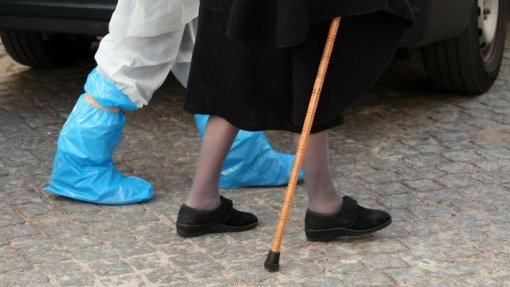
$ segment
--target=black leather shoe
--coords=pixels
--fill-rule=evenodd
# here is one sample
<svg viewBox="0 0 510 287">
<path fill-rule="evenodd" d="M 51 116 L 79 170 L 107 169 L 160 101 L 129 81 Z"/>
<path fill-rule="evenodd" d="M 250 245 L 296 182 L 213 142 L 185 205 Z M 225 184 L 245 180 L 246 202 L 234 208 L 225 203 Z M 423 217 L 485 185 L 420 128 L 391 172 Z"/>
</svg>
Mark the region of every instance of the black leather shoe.
<svg viewBox="0 0 510 287">
<path fill-rule="evenodd" d="M 209 233 L 234 232 L 249 230 L 255 228 L 258 223 L 258 218 L 254 215 L 250 213 L 244 212 L 234 209 L 232 201 L 223 197 L 220 197 L 221 203 L 219 207 L 210 211 L 202 211 L 189 207 L 184 204 L 181 207 L 179 211 L 176 224 L 177 228 L 177 232 L 180 236 L 187 237 L 191 237 L 198 236 Z"/>
<path fill-rule="evenodd" d="M 308 210 L 305 217 L 305 232 L 306 236 L 309 241 L 327 241 L 338 237 L 363 235 L 373 233 L 386 227 L 392 223 L 390 214 L 384 211 L 365 208 L 357 204 L 357 201 L 348 196 L 344 196 L 341 210 L 337 213 L 332 215 L 327 215 L 321 214 Z"/>
</svg>

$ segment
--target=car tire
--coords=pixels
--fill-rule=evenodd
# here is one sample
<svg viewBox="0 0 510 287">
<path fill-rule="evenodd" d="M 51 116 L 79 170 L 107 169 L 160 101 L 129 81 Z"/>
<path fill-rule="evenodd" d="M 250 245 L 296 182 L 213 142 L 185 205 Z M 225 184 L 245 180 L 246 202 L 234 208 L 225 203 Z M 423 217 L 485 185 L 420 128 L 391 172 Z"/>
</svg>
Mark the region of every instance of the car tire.
<svg viewBox="0 0 510 287">
<path fill-rule="evenodd" d="M 466 30 L 457 37 L 421 47 L 425 67 L 429 81 L 435 90 L 443 92 L 450 92 L 471 95 L 484 93 L 491 87 L 499 72 L 503 58 L 508 12 L 509 0 L 476 0 L 473 8 L 471 20 Z"/>
<path fill-rule="evenodd" d="M 34 32 L 28 32 L 12 30 L 0 30 L 0 37 L 7 53 L 16 61 L 21 64 L 40 69 L 47 69 L 63 67 L 77 60 L 91 55 L 91 45 L 94 39 L 90 37 L 74 37 L 69 35 Z"/>
</svg>

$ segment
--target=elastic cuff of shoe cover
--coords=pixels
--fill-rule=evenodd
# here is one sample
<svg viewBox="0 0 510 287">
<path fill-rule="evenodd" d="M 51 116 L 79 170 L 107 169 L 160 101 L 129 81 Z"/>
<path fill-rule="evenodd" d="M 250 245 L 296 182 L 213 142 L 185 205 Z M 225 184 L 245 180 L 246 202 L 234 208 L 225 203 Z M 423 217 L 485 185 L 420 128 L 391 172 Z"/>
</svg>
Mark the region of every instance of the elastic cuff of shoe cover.
<svg viewBox="0 0 510 287">
<path fill-rule="evenodd" d="M 88 76 L 87 80 L 84 87 L 86 92 L 90 95 L 102 106 L 108 108 L 119 108 L 123 110 L 133 111 L 139 108 L 130 100 L 128 96 L 124 93 L 110 80 L 99 72 L 97 68 L 94 68 Z"/>
</svg>

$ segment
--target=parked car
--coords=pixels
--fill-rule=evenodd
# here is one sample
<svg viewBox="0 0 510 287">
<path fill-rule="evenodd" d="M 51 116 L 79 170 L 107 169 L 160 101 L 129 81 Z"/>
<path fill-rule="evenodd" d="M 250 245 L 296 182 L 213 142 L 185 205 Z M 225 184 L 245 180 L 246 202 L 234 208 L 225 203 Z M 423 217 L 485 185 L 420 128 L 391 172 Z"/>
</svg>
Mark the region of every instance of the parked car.
<svg viewBox="0 0 510 287">
<path fill-rule="evenodd" d="M 7 53 L 16 61 L 24 65 L 42 69 L 61 67 L 68 65 L 76 60 L 91 55 L 91 44 L 97 41 L 97 36 L 105 35 L 108 31 L 108 24 L 118 0 L 0 0 L 0 36 Z"/>
<path fill-rule="evenodd" d="M 497 77 L 502 61 L 506 34 L 509 0 L 409 0 L 413 7 L 416 17 L 416 23 L 406 35 L 402 43 L 402 47 L 419 47 L 422 52 L 425 66 L 430 83 L 439 91 L 467 94 L 478 94 L 487 91 Z M 0 36 L 7 53 L 19 63 L 36 68 L 51 68 L 65 66 L 78 59 L 90 54 L 90 46 L 98 37 L 106 34 L 108 30 L 108 22 L 118 0 L 0 0 Z"/>
</svg>

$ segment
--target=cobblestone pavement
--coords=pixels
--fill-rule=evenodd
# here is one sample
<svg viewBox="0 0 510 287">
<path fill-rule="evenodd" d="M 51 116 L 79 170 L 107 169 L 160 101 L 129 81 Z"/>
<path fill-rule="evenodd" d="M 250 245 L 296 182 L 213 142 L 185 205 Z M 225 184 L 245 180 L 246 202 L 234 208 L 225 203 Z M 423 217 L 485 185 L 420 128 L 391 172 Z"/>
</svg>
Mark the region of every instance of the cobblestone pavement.
<svg viewBox="0 0 510 287">
<path fill-rule="evenodd" d="M 267 273 L 262 267 L 274 230 L 282 195 L 281 188 L 227 190 L 223 192 L 242 208 L 256 212 L 262 222 L 254 231 L 236 234 L 209 235 L 193 239 L 182 239 L 175 234 L 176 213 L 189 187 L 197 156 L 199 141 L 192 117 L 183 111 L 183 89 L 171 78 L 159 92 L 149 107 L 129 115 L 123 143 L 116 154 L 116 160 L 121 170 L 148 178 L 157 188 L 157 196 L 149 203 L 122 207 L 93 205 L 71 201 L 42 193 L 41 188 L 47 184 L 57 135 L 80 92 L 85 78 L 94 63 L 89 60 L 67 69 L 52 71 L 35 71 L 15 64 L 0 48 L 0 286 L 314 286 L 510 286 L 510 96 L 510 49 L 506 52 L 503 70 L 494 87 L 485 95 L 474 98 L 432 93 L 427 89 L 421 69 L 408 61 L 396 60 L 378 85 L 347 112 L 347 124 L 332 131 L 331 156 L 335 183 L 340 190 L 355 197 L 366 206 L 390 209 L 395 221 L 389 228 L 370 236 L 327 243 L 310 243 L 305 240 L 302 220 L 307 205 L 303 187 L 299 187 L 283 246 L 280 273 Z M 291 136 L 277 137 L 271 132 L 276 147 L 289 150 Z"/>
</svg>

